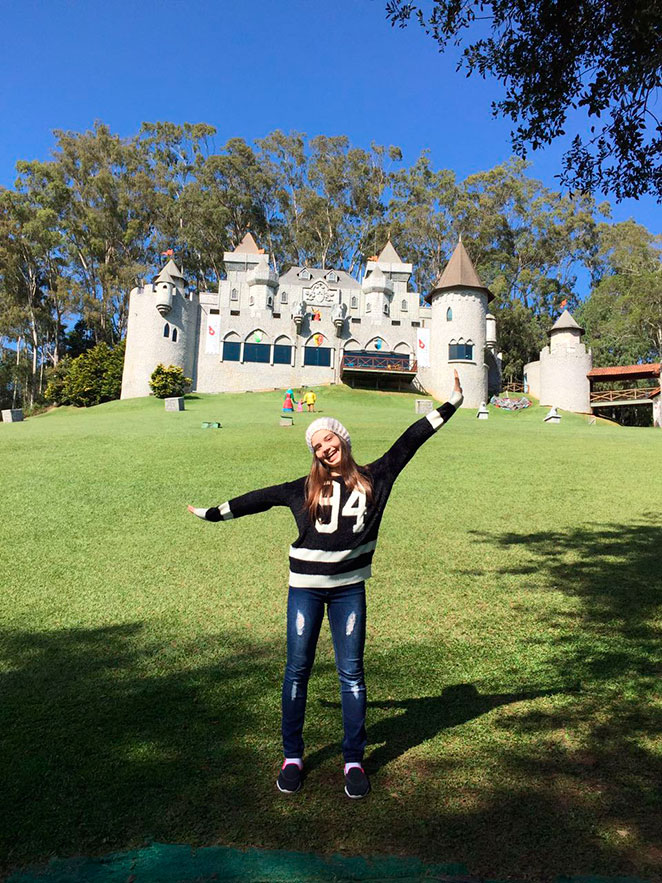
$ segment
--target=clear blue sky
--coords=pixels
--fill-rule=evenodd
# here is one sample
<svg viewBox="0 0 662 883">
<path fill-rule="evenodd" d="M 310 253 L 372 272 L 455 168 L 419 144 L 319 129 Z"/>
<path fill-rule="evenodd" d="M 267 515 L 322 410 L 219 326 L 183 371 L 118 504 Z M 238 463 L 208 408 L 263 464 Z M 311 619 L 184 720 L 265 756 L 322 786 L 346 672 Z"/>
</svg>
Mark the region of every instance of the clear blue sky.
<svg viewBox="0 0 662 883">
<path fill-rule="evenodd" d="M 251 141 L 277 128 L 314 134 L 348 134 L 352 143 L 367 147 L 372 142 L 400 145 L 409 164 L 426 148 L 436 166 L 453 168 L 460 177 L 494 166 L 511 155 L 508 123 L 491 117 L 490 101 L 500 94 L 498 84 L 455 73 L 455 55 L 441 56 L 417 25 L 395 30 L 385 21 L 384 0 L 131 0 L 0 0 L 0 185 L 12 186 L 17 159 L 47 158 L 53 145 L 52 129 L 86 130 L 99 118 L 123 136 L 135 133 L 143 120 L 204 121 L 218 127 L 217 146 L 236 135 Z M 612 206 L 615 220 L 632 217 L 655 232 L 662 232 L 660 208 L 651 198 Z M 553 188 L 561 151 L 555 147 L 535 156 L 531 172 Z"/>
</svg>

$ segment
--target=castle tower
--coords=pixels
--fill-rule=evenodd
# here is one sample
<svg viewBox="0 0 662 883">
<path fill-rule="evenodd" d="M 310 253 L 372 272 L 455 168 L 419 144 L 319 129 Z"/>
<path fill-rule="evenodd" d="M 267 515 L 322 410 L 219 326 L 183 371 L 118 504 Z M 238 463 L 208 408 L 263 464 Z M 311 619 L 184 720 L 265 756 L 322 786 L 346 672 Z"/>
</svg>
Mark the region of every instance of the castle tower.
<svg viewBox="0 0 662 883">
<path fill-rule="evenodd" d="M 592 354 L 581 341 L 584 331 L 565 309 L 548 333 L 550 344 L 541 351 L 539 372 L 540 404 L 552 406 L 573 412 L 590 413 L 590 386 L 587 376 L 592 367 Z"/>
<path fill-rule="evenodd" d="M 260 260 L 255 267 L 246 274 L 246 281 L 249 291 L 249 307 L 253 316 L 261 313 L 273 313 L 274 298 L 278 283 L 278 276 L 269 266 L 266 256 L 262 254 Z"/>
<path fill-rule="evenodd" d="M 121 399 L 150 395 L 149 381 L 154 368 L 159 364 L 180 366 L 186 376 L 192 376 L 193 360 L 197 327 L 195 308 L 181 272 L 171 258 L 151 284 L 133 289 L 130 293 L 125 356 L 123 373 Z"/>
<path fill-rule="evenodd" d="M 393 282 L 388 278 L 378 264 L 373 264 L 374 269 L 365 275 L 361 286 L 365 296 L 365 307 L 366 319 L 375 324 L 390 323 L 391 302 L 393 297 L 394 289 Z"/>
<path fill-rule="evenodd" d="M 231 252 L 225 252 L 223 257 L 226 273 L 226 279 L 219 284 L 220 310 L 228 310 L 251 309 L 255 305 L 250 303 L 251 295 L 248 283 L 248 276 L 265 258 L 264 249 L 259 249 L 251 233 L 247 232 L 238 246 Z"/>
<path fill-rule="evenodd" d="M 494 297 L 479 277 L 460 239 L 445 269 L 432 290 L 424 299 L 431 304 L 429 367 L 419 367 L 419 377 L 426 390 L 437 399 L 445 401 L 453 385 L 453 370 L 457 368 L 464 391 L 463 407 L 475 409 L 488 399 L 488 366 L 485 362 L 487 317 L 487 305 Z M 493 331 L 491 345 L 496 348 L 496 336 Z"/>
</svg>

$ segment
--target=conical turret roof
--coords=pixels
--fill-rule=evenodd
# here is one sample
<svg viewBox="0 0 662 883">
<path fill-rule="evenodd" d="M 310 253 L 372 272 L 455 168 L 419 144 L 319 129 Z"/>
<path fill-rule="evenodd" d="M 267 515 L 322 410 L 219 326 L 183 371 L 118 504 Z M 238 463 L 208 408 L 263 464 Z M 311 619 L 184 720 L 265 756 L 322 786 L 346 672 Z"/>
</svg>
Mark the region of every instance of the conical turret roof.
<svg viewBox="0 0 662 883">
<path fill-rule="evenodd" d="M 170 259 L 154 280 L 154 284 L 161 283 L 168 283 L 177 286 L 178 283 L 185 281 L 183 276 L 173 259 Z"/>
<path fill-rule="evenodd" d="M 378 256 L 378 261 L 389 263 L 402 263 L 402 260 L 398 254 L 390 239 L 389 239 L 384 247 Z"/>
<path fill-rule="evenodd" d="M 172 258 L 171 257 L 163 269 L 171 275 L 174 278 L 184 279 L 182 273 Z"/>
<path fill-rule="evenodd" d="M 470 288 L 484 291 L 488 296 L 488 303 L 494 297 L 488 288 L 481 281 L 461 240 L 460 239 L 446 267 L 431 291 L 424 299 L 429 302 L 433 294 L 442 291 L 457 288 Z"/>
<path fill-rule="evenodd" d="M 576 322 L 567 309 L 565 309 L 556 321 L 548 333 L 551 334 L 556 331 L 569 330 L 579 330 L 582 336 L 584 333 L 584 329 Z"/>
</svg>

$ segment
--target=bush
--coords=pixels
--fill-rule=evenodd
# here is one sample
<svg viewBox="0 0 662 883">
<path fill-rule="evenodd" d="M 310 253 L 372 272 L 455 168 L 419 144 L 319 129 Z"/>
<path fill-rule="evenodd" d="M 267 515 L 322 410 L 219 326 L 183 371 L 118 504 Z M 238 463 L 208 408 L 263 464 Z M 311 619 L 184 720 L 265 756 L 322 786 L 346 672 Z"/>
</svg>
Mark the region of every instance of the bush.
<svg viewBox="0 0 662 883">
<path fill-rule="evenodd" d="M 106 343 L 101 343 L 76 358 L 62 367 L 54 370 L 46 390 L 46 398 L 55 404 L 71 404 L 78 407 L 87 407 L 120 398 L 125 345 L 123 341 L 111 349 Z"/>
<path fill-rule="evenodd" d="M 159 398 L 178 397 L 183 395 L 190 387 L 192 380 L 184 376 L 183 369 L 175 365 L 166 366 L 159 364 L 154 370 L 150 379 L 150 387 L 154 395 Z"/>
<path fill-rule="evenodd" d="M 51 404 L 60 405 L 70 404 L 66 392 L 66 384 L 67 376 L 71 366 L 71 359 L 65 357 L 60 360 L 56 366 L 48 370 L 47 375 L 47 382 L 44 393 L 45 400 Z"/>
</svg>

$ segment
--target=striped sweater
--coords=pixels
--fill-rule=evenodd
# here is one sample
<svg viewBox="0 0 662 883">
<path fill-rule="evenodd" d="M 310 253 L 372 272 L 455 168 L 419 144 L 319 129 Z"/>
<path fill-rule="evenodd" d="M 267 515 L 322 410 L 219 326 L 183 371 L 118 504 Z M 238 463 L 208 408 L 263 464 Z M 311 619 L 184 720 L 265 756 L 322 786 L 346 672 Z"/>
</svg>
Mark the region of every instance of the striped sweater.
<svg viewBox="0 0 662 883">
<path fill-rule="evenodd" d="M 396 478 L 422 444 L 430 438 L 455 413 L 455 407 L 447 402 L 410 426 L 383 456 L 359 470 L 370 475 L 373 487 L 373 498 L 367 505 L 365 494 L 358 490 L 349 491 L 340 477 L 332 477 L 332 492 L 323 503 L 329 508 L 323 521 L 311 518 L 304 509 L 306 477 L 254 491 L 231 499 L 218 507 L 194 511 L 209 521 L 229 520 L 265 511 L 275 506 L 290 507 L 300 533 L 289 549 L 290 572 L 289 583 L 291 587 L 331 589 L 359 582 L 371 577 L 371 565 L 383 513 Z"/>
</svg>

